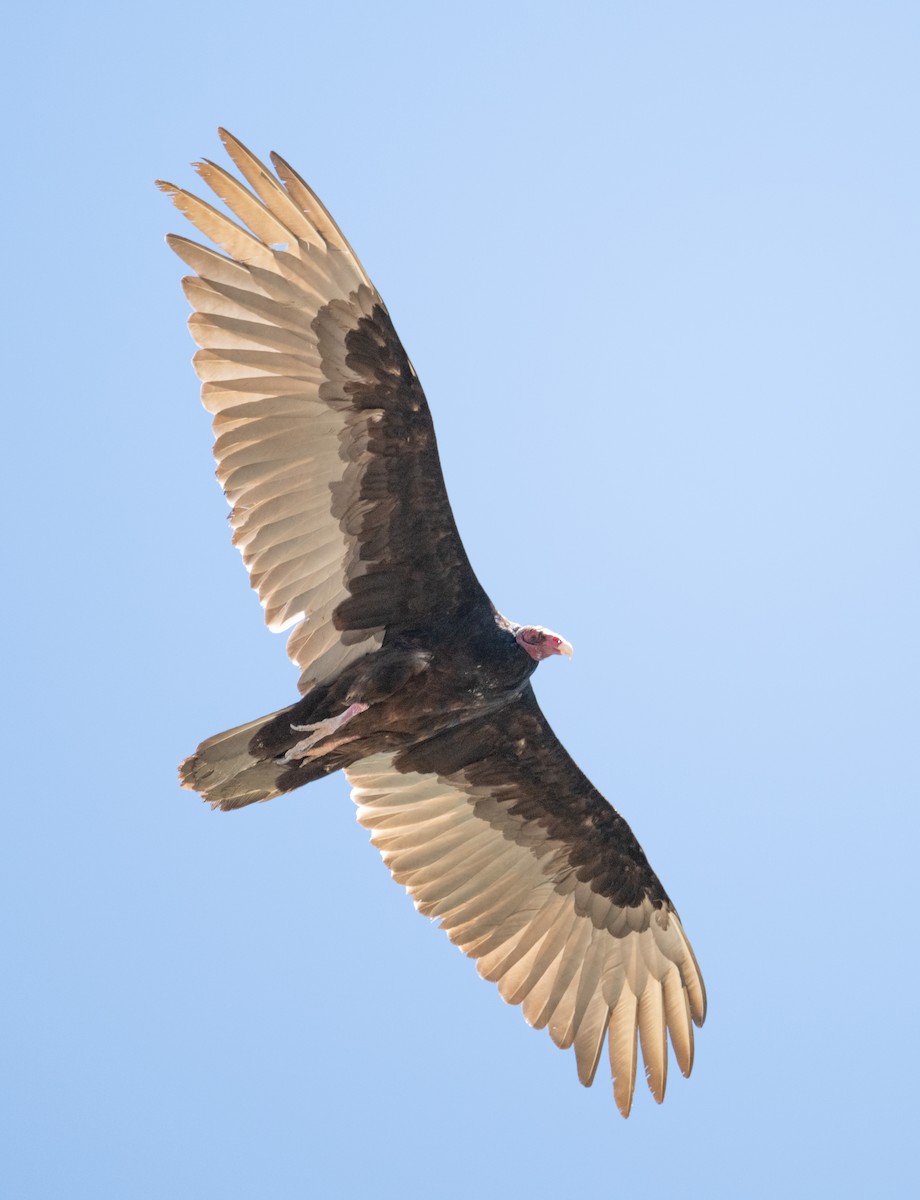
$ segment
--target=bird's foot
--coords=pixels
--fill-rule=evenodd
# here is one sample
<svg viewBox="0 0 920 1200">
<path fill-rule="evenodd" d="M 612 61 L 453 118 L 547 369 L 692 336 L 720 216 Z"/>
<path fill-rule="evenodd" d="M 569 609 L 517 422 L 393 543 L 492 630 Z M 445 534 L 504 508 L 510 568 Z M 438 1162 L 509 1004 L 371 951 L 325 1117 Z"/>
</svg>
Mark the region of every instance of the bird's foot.
<svg viewBox="0 0 920 1200">
<path fill-rule="evenodd" d="M 337 716 L 311 724 L 301 726 L 292 724 L 291 729 L 295 732 L 308 732 L 311 736 L 299 742 L 285 753 L 284 759 L 289 761 L 312 757 L 325 751 L 314 751 L 314 747 L 321 741 L 336 732 L 356 716 L 367 710 L 368 705 L 361 703 L 354 703 Z"/>
</svg>

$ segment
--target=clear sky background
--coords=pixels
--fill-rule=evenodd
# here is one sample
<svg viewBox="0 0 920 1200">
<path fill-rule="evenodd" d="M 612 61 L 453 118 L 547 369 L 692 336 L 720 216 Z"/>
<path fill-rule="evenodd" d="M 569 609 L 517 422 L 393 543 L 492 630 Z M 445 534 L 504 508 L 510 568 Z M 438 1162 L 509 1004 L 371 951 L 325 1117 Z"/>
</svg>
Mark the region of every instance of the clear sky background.
<svg viewBox="0 0 920 1200">
<path fill-rule="evenodd" d="M 247 4 L 167 1 L 143 6 L 55 4 L 5 24 L 3 242 L 6 348 L 4 749 L 2 1167 L 8 1197 L 221 1197 L 784 1197 L 906 1195 L 914 1184 L 917 1097 L 918 507 L 918 73 L 920 9 L 915 3 Z M 430 397 L 457 522 L 479 576 L 503 612 L 565 633 L 577 655 L 540 668 L 538 698 L 578 763 L 629 820 L 678 907 L 706 977 L 711 1005 L 689 1082 L 675 1068 L 661 1109 L 640 1082 L 631 1120 L 618 1117 L 606 1079 L 582 1090 L 572 1057 L 532 1030 L 391 881 L 355 817 L 344 777 L 233 815 L 214 814 L 176 784 L 175 766 L 204 736 L 292 701 L 297 673 L 266 629 L 229 536 L 190 356 L 181 272 L 162 235 L 187 231 L 152 179 L 192 183 L 191 159 L 221 156 L 219 122 L 263 154 L 276 147 L 314 184 L 352 241 L 385 299 Z"/>
</svg>

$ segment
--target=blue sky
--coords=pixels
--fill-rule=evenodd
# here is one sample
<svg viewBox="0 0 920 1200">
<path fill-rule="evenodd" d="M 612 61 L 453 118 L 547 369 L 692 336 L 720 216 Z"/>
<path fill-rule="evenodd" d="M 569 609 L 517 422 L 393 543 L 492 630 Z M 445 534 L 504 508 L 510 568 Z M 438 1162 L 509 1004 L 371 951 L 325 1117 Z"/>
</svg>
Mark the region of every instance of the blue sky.
<svg viewBox="0 0 920 1200">
<path fill-rule="evenodd" d="M 8 1194 L 17 1198 L 606 1195 L 741 1197 L 904 1195 L 915 1175 L 917 936 L 913 927 L 918 785 L 918 174 L 916 147 L 920 13 L 914 4 L 257 5 L 164 3 L 137 10 L 102 4 L 13 17 L 4 100 L 7 330 L 6 588 L 7 780 L 0 886 L 6 894 L 2 1146 Z M 186 229 L 151 180 L 194 181 L 190 160 L 221 155 L 216 125 L 224 123 L 261 155 L 276 147 L 314 184 L 351 240 L 387 302 L 433 406 L 452 504 L 476 571 L 503 612 L 562 631 L 577 657 L 540 669 L 538 698 L 578 762 L 630 822 L 678 906 L 707 980 L 711 1007 L 689 1082 L 674 1069 L 663 1108 L 640 1085 L 630 1122 L 619 1119 L 606 1083 L 580 1088 L 573 1059 L 525 1024 L 393 884 L 359 826 L 343 777 L 232 816 L 213 814 L 175 784 L 175 765 L 202 737 L 293 700 L 296 674 L 262 618 L 230 540 L 190 357 L 178 263 L 162 235 Z"/>
</svg>

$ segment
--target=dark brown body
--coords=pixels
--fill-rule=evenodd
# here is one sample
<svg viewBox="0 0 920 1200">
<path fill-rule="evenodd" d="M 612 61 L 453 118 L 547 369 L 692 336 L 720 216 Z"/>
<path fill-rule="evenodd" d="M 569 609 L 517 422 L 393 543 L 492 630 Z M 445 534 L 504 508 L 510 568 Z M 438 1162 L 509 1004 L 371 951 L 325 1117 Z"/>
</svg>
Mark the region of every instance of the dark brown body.
<svg viewBox="0 0 920 1200">
<path fill-rule="evenodd" d="M 446 729 L 477 719 L 508 703 L 526 684 L 538 664 L 517 644 L 510 624 L 498 614 L 487 617 L 479 606 L 459 620 L 422 630 L 401 632 L 387 639 L 382 649 L 351 665 L 332 684 L 315 688 L 292 707 L 281 711 L 254 734 L 249 747 L 253 757 L 278 763 L 277 789 L 285 793 L 379 751 L 404 749 Z M 283 760 L 304 736 L 295 729 L 334 717 L 357 701 L 369 707 L 321 742 L 322 755 L 301 762 Z"/>
</svg>

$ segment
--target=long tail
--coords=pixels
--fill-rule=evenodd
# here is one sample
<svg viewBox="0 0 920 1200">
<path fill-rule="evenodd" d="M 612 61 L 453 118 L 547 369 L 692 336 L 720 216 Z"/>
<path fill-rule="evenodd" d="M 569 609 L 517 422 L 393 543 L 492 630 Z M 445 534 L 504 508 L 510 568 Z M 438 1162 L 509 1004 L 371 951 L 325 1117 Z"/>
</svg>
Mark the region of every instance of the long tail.
<svg viewBox="0 0 920 1200">
<path fill-rule="evenodd" d="M 284 754 L 302 740 L 304 725 L 320 716 L 327 716 L 327 689 L 320 686 L 292 705 L 204 740 L 193 755 L 183 761 L 179 769 L 182 786 L 198 791 L 212 807 L 228 810 L 271 799 L 309 783 L 349 764 L 356 756 L 351 747 L 339 747 L 331 739 L 327 751 L 292 761 L 287 761 Z"/>
<path fill-rule="evenodd" d="M 181 763 L 179 773 L 182 786 L 198 792 L 214 809 L 230 810 L 271 799 L 308 783 L 344 766 L 353 756 L 332 752 L 304 762 L 290 763 L 283 760 L 284 751 L 295 744 L 302 735 L 291 731 L 291 722 L 298 719 L 306 701 L 301 702 L 211 737 L 200 744 L 195 753 Z"/>
<path fill-rule="evenodd" d="M 282 789 L 277 786 L 279 767 L 276 762 L 251 747 L 253 739 L 268 723 L 288 710 L 284 709 L 210 737 L 200 744 L 195 753 L 181 763 L 179 773 L 182 786 L 197 791 L 213 808 L 234 809 L 281 795 Z"/>
</svg>

